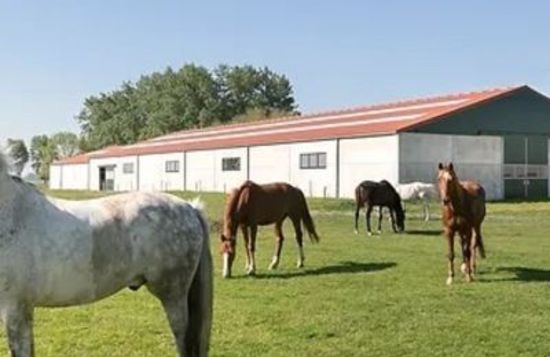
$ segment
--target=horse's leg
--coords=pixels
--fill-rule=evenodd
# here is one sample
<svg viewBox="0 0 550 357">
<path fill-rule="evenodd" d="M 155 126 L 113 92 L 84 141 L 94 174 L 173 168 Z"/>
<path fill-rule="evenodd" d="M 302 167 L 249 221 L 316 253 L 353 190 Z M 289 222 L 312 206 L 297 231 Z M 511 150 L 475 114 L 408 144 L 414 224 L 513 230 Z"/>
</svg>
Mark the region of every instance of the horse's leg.
<svg viewBox="0 0 550 357">
<path fill-rule="evenodd" d="M 474 228 L 471 229 L 470 251 L 470 265 L 469 265 L 472 278 L 475 274 L 476 270 L 476 257 L 477 239 L 477 235 L 474 231 Z"/>
<path fill-rule="evenodd" d="M 393 232 L 396 233 L 397 233 L 396 220 L 395 212 L 391 207 L 389 208 L 391 224 Z"/>
<path fill-rule="evenodd" d="M 2 314 L 6 327 L 6 332 L 10 351 L 12 357 L 34 357 L 33 326 L 33 308 L 24 304 L 15 304 L 15 305 L 7 307 L 2 310 Z"/>
<path fill-rule="evenodd" d="M 429 204 L 429 200 L 428 198 L 424 198 L 423 202 L 424 214 L 425 218 L 424 219 L 426 222 L 430 220 L 431 216 L 430 218 Z"/>
<path fill-rule="evenodd" d="M 470 249 L 472 232 L 471 229 L 465 229 L 460 232 L 461 245 L 462 249 L 463 258 L 463 262 L 461 266 L 461 270 L 465 276 L 466 281 L 468 282 L 472 281 L 471 268 L 470 262 L 471 256 L 471 251 Z"/>
<path fill-rule="evenodd" d="M 248 275 L 254 275 L 256 270 L 255 252 L 256 248 L 256 241 L 258 225 L 254 224 L 250 226 L 250 239 L 248 247 L 251 262 L 250 263 Z"/>
<path fill-rule="evenodd" d="M 247 274 L 249 274 L 251 269 L 250 245 L 250 240 L 249 231 L 247 226 L 243 224 L 242 226 L 241 224 L 241 230 L 243 235 L 244 243 L 246 254 L 246 261 L 245 270 Z"/>
<path fill-rule="evenodd" d="M 447 239 L 448 247 L 448 252 L 447 256 L 448 260 L 448 272 L 447 285 L 451 285 L 453 283 L 454 273 L 454 234 L 455 234 L 454 230 L 446 228 L 445 231 L 445 235 Z"/>
<path fill-rule="evenodd" d="M 163 274 L 164 278 L 156 282 L 148 282 L 147 287 L 151 293 L 159 299 L 163 307 L 173 334 L 179 357 L 188 356 L 196 356 L 200 355 L 196 352 L 187 351 L 185 342 L 188 331 L 189 317 L 189 306 L 187 297 L 190 289 L 190 281 L 181 277 L 175 271 L 167 274 Z"/>
<path fill-rule="evenodd" d="M 367 233 L 370 237 L 372 234 L 371 230 L 370 219 L 371 213 L 373 209 L 373 206 L 369 204 L 368 206 L 367 204 L 366 215 L 366 219 Z"/>
<path fill-rule="evenodd" d="M 357 201 L 356 205 L 355 216 L 355 234 L 358 234 L 358 221 L 360 209 L 360 205 Z"/>
<path fill-rule="evenodd" d="M 383 206 L 379 206 L 379 210 L 378 225 L 378 233 L 381 234 L 382 223 L 383 217 Z"/>
<path fill-rule="evenodd" d="M 301 223 L 301 221 L 299 217 L 291 217 L 291 220 L 294 227 L 296 236 L 296 240 L 298 247 L 299 252 L 297 264 L 297 268 L 301 268 L 304 266 L 304 262 L 305 258 L 303 247 L 303 233 Z"/>
<path fill-rule="evenodd" d="M 271 264 L 270 263 L 269 269 L 272 270 L 277 268 L 280 260 L 280 256 L 284 240 L 284 238 L 282 230 L 282 225 L 283 221 L 280 221 L 275 223 L 275 227 L 276 241 L 274 253 Z"/>
</svg>

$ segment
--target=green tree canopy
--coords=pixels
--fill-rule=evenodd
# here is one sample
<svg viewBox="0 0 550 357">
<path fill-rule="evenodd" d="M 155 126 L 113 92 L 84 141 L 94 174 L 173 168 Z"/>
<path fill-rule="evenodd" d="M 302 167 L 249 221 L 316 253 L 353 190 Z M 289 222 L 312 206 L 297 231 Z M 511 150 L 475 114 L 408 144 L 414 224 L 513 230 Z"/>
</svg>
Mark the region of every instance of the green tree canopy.
<svg viewBox="0 0 550 357">
<path fill-rule="evenodd" d="M 285 115 L 295 112 L 296 108 L 291 82 L 283 75 L 279 75 L 267 68 L 255 68 L 251 66 L 233 66 L 221 65 L 211 71 L 205 67 L 189 64 L 176 71 L 170 68 L 161 73 L 154 73 L 141 77 L 135 84 L 126 82 L 119 89 L 87 98 L 83 109 L 77 117 L 82 129 L 82 136 L 79 143 L 80 148 L 87 151 L 97 149 L 114 144 L 121 145 L 183 129 L 204 127 L 217 123 L 226 123 L 252 112 L 262 114 L 247 117 L 258 119 L 272 116 L 276 113 Z"/>
<path fill-rule="evenodd" d="M 50 165 L 53 161 L 57 159 L 56 145 L 53 140 L 46 135 L 39 135 L 32 137 L 31 142 L 30 154 L 31 158 L 31 165 L 34 171 L 42 180 L 47 182 L 49 179 L 49 171 Z"/>
<path fill-rule="evenodd" d="M 26 146 L 24 141 L 20 139 L 7 139 L 8 150 L 8 154 L 11 160 L 11 162 L 14 172 L 17 176 L 21 176 L 22 171 L 29 160 L 29 153 Z"/>
</svg>

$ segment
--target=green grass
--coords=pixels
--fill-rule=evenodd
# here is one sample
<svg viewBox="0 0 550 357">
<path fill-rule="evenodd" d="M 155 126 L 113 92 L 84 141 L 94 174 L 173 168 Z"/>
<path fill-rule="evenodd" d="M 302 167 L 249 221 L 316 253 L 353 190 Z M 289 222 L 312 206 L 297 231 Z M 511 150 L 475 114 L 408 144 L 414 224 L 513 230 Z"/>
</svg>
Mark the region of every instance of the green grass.
<svg viewBox="0 0 550 357">
<path fill-rule="evenodd" d="M 388 222 L 384 221 L 385 232 L 380 236 L 353 235 L 352 201 L 310 199 L 310 205 L 322 240 L 319 245 L 306 244 L 306 269 L 295 269 L 296 247 L 289 223 L 285 227 L 287 234 L 280 270 L 273 272 L 266 271 L 273 251 L 273 228 L 261 228 L 258 243 L 258 277 L 244 277 L 244 251 L 240 240 L 233 279 L 221 280 L 216 231 L 212 233 L 212 247 L 215 258 L 215 311 L 211 351 L 213 356 L 546 356 L 550 350 L 550 272 L 549 261 L 550 203 L 491 203 L 483 230 L 489 258 L 481 262 L 476 282 L 467 285 L 459 275 L 451 288 L 445 285 L 446 274 L 445 243 L 440 234 L 441 223 L 437 220 L 426 223 L 420 220 L 420 207 L 408 204 L 407 234 L 388 233 Z M 135 293 L 125 291 L 93 305 L 62 309 L 37 309 L 35 325 L 37 356 L 175 356 L 172 338 L 158 302 L 143 289 Z M 220 222 L 223 207 L 223 194 L 203 194 L 207 212 L 212 222 Z M 94 193 L 55 192 L 55 196 L 83 198 L 98 196 Z M 190 199 L 195 194 L 180 194 Z M 3 345 L 0 353 L 7 353 Z M 360 224 L 364 230 L 363 215 Z"/>
</svg>

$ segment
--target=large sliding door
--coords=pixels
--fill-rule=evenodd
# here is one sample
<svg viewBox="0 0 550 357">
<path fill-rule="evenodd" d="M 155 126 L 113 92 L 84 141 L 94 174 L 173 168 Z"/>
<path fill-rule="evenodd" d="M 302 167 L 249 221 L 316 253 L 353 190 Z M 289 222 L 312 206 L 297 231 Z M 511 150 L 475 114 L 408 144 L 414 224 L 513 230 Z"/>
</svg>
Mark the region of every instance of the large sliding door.
<svg viewBox="0 0 550 357">
<path fill-rule="evenodd" d="M 546 137 L 538 136 L 526 136 L 512 135 L 504 137 L 504 166 L 503 173 L 505 193 L 505 198 L 525 198 L 529 199 L 544 198 L 548 197 L 548 141 Z"/>
</svg>

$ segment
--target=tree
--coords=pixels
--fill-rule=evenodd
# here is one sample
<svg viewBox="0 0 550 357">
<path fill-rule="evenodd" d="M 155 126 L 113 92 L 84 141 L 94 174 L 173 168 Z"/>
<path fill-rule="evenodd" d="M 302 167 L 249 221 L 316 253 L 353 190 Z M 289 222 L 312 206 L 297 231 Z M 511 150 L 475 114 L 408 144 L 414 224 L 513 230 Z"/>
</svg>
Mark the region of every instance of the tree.
<svg viewBox="0 0 550 357">
<path fill-rule="evenodd" d="M 11 160 L 12 165 L 14 172 L 17 176 L 21 176 L 23 170 L 29 159 L 29 153 L 26 146 L 24 141 L 19 139 L 7 139 L 8 149 L 8 154 Z"/>
<path fill-rule="evenodd" d="M 296 107 L 290 82 L 285 76 L 277 74 L 267 68 L 258 69 L 251 66 L 234 66 L 220 65 L 213 72 L 202 66 L 187 64 L 178 70 L 168 68 L 163 72 L 157 72 L 143 76 L 135 83 L 125 82 L 119 89 L 87 98 L 82 109 L 77 117 L 82 130 L 79 147 L 86 150 L 94 150 L 110 145 L 122 145 L 179 130 L 208 126 L 217 123 L 226 123 L 251 111 L 261 113 L 258 117 L 270 117 L 275 113 L 285 115 L 295 113 Z"/>
<path fill-rule="evenodd" d="M 46 135 L 40 135 L 34 136 L 31 140 L 31 147 L 30 151 L 31 161 L 31 165 L 34 171 L 43 181 L 47 182 L 49 179 L 49 171 L 50 165 L 53 161 L 57 159 L 56 147 L 54 142 Z"/>
<path fill-rule="evenodd" d="M 52 136 L 51 139 L 55 148 L 55 152 L 57 153 L 57 157 L 61 159 L 73 156 L 79 152 L 79 146 L 80 142 L 78 137 L 76 134 L 69 132 L 59 132 Z"/>
</svg>

